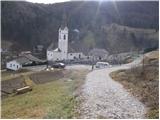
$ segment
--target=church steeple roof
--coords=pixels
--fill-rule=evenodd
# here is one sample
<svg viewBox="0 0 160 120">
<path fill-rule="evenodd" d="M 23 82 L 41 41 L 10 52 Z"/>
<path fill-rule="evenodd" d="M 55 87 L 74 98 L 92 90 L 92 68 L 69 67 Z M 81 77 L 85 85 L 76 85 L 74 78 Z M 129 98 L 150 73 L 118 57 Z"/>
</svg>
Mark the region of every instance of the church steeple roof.
<svg viewBox="0 0 160 120">
<path fill-rule="evenodd" d="M 64 10 L 62 18 L 62 20 L 60 28 L 63 29 L 66 27 L 67 27 L 67 16 L 65 10 Z"/>
</svg>

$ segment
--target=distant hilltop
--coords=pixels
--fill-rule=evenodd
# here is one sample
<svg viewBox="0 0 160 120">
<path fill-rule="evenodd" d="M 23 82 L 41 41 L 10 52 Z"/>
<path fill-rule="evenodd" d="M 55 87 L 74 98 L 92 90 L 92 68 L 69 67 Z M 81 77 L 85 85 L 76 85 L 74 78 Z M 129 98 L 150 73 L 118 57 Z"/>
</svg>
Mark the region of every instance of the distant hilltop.
<svg viewBox="0 0 160 120">
<path fill-rule="evenodd" d="M 154 47 L 158 47 L 158 31 L 159 25 L 158 20 L 159 16 L 158 12 L 159 6 L 157 1 L 137 2 L 139 1 L 131 2 L 124 1 L 118 2 L 104 2 L 101 4 L 95 1 L 87 1 L 89 2 L 81 1 L 75 1 L 62 3 L 50 4 L 38 4 L 26 2 L 10 1 L 2 1 L 1 22 L 2 20 L 2 42 L 7 41 L 5 46 L 9 46 L 7 48 L 13 51 L 18 50 L 32 50 L 36 46 L 40 44 L 43 45 L 46 50 L 52 41 L 54 43 L 54 47 L 57 46 L 57 39 L 58 41 L 57 31 L 60 26 L 64 11 L 65 11 L 67 18 L 67 23 L 69 30 L 69 40 L 68 42 L 72 44 L 73 48 L 83 52 L 89 52 L 91 49 L 96 48 L 106 49 L 109 53 L 126 52 L 133 50 L 138 50 L 150 48 Z M 79 30 L 77 35 L 75 30 Z"/>
</svg>

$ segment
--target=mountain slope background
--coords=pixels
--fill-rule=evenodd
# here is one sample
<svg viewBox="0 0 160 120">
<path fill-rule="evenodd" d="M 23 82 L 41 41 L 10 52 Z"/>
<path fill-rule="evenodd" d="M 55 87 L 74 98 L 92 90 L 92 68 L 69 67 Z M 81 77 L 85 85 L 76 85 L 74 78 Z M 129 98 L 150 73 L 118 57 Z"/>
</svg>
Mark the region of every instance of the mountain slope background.
<svg viewBox="0 0 160 120">
<path fill-rule="evenodd" d="M 133 50 L 141 50 L 149 48 L 158 48 L 158 31 L 159 25 L 158 21 L 159 15 L 158 11 L 159 7 L 158 2 L 147 1 L 141 2 L 136 1 L 128 2 L 124 1 L 118 2 L 104 2 L 100 3 L 95 1 L 90 1 L 86 2 L 82 1 L 77 1 L 60 3 L 52 4 L 41 4 L 25 2 L 7 1 L 1 1 L 1 19 L 2 29 L 1 27 L 2 35 L 2 42 L 5 43 L 5 41 L 12 43 L 12 44 L 8 49 L 13 51 L 26 50 L 32 50 L 36 45 L 40 44 L 44 45 L 46 49 L 52 42 L 56 48 L 58 40 L 58 30 L 63 21 L 62 22 L 64 14 L 67 16 L 65 23 L 66 22 L 69 28 L 69 44 L 72 45 L 73 49 L 77 49 L 83 52 L 86 52 L 93 48 L 105 48 L 110 53 L 125 52 Z M 79 30 L 78 36 L 74 30 L 77 29 Z"/>
</svg>

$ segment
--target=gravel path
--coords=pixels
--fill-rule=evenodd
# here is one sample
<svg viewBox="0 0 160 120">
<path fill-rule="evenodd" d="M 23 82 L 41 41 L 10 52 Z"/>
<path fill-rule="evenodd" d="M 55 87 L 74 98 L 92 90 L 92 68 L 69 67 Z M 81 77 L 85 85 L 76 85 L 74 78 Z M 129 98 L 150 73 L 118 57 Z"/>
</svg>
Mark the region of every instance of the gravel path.
<svg viewBox="0 0 160 120">
<path fill-rule="evenodd" d="M 65 69 L 70 69 L 74 70 L 73 69 L 77 70 L 88 69 L 86 70 L 91 70 L 92 68 L 92 66 L 90 65 L 80 65 L 76 64 L 78 65 L 67 65 Z"/>
<path fill-rule="evenodd" d="M 128 64 L 116 67 L 115 67 L 104 69 L 95 70 L 91 72 L 87 75 L 85 84 L 82 88 L 82 93 L 80 97 L 82 101 L 82 103 L 80 107 L 81 118 L 108 118 L 112 119 L 115 118 L 131 119 L 138 118 L 145 118 L 146 109 L 144 105 L 129 93 L 126 91 L 120 83 L 116 82 L 110 78 L 109 73 L 116 70 L 121 69 L 126 69 L 138 63 L 138 61 L 135 61 L 135 62 Z"/>
</svg>

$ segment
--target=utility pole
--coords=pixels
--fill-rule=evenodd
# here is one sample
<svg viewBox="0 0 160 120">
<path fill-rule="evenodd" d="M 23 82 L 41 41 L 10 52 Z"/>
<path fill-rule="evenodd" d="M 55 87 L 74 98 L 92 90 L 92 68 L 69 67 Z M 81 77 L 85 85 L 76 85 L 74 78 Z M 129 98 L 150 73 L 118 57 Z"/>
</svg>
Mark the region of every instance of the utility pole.
<svg viewBox="0 0 160 120">
<path fill-rule="evenodd" d="M 92 71 L 94 68 L 94 55 L 92 58 Z"/>
<path fill-rule="evenodd" d="M 144 53 L 143 51 L 143 55 L 142 66 L 142 75 L 144 72 Z"/>
<path fill-rule="evenodd" d="M 47 62 L 46 66 L 48 69 L 48 59 Z"/>
</svg>

